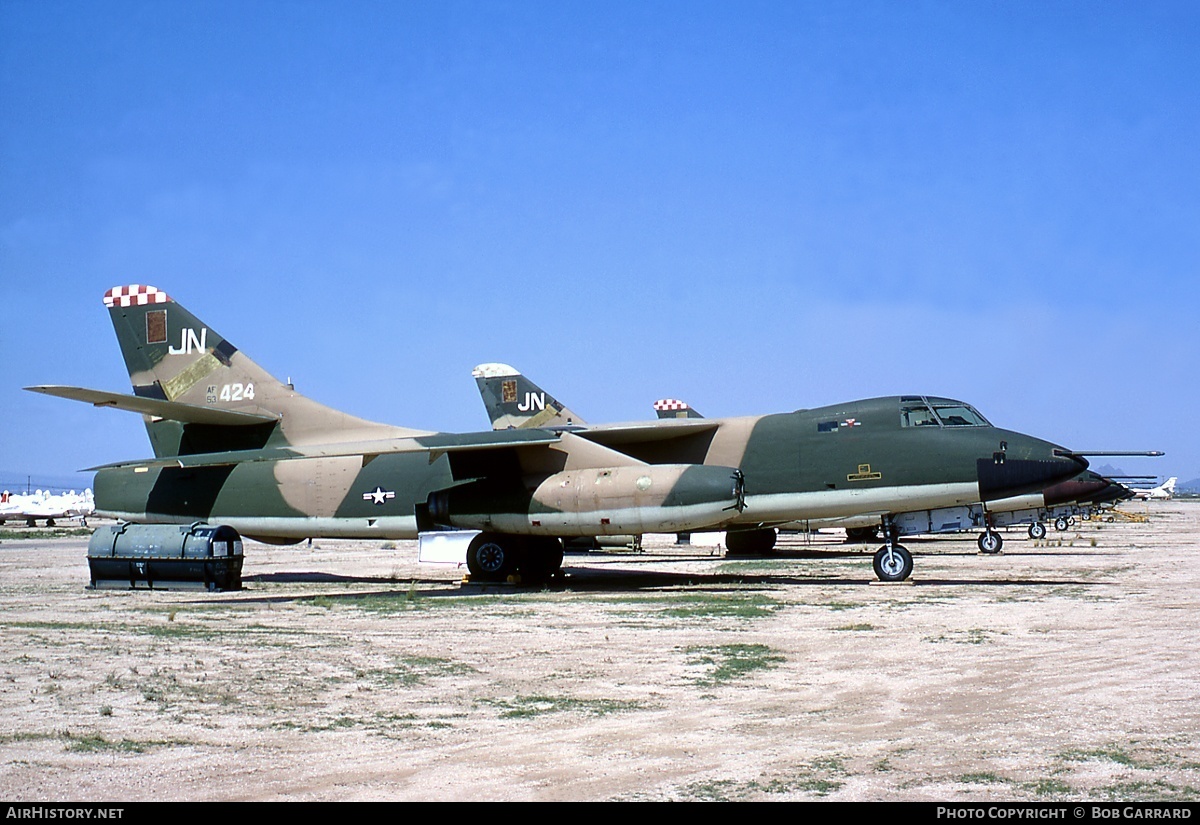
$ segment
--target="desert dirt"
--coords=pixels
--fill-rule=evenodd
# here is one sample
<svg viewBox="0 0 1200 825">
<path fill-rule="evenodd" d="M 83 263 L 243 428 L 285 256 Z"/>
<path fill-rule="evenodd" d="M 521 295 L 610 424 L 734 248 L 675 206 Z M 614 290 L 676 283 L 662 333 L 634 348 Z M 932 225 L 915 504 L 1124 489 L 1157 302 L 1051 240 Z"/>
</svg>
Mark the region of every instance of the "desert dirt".
<svg viewBox="0 0 1200 825">
<path fill-rule="evenodd" d="M 462 571 L 416 564 L 416 542 L 330 541 L 282 548 L 247 542 L 241 592 L 87 590 L 86 536 L 34 540 L 17 531 L 0 534 L 0 797 L 9 801 L 287 800 L 1011 800 L 1200 800 L 1200 569 L 1196 554 L 1200 501 L 1124 504 L 1122 509 L 1147 521 L 1083 521 L 1038 543 L 1014 527 L 998 557 L 979 554 L 974 534 L 904 540 L 916 558 L 911 584 L 873 584 L 869 546 L 844 544 L 841 530 L 788 539 L 775 559 L 727 560 L 712 548 L 648 540 L 646 550 L 567 555 L 564 578 L 542 588 L 462 584 Z"/>
</svg>

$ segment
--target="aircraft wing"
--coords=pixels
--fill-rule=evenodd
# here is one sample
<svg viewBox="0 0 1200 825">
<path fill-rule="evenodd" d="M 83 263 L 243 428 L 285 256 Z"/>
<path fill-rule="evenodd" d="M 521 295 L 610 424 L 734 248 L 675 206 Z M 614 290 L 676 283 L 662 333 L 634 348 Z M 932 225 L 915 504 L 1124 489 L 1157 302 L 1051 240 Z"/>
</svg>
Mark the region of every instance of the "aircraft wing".
<svg viewBox="0 0 1200 825">
<path fill-rule="evenodd" d="M 692 418 L 690 419 L 660 419 L 619 424 L 595 425 L 575 433 L 581 437 L 606 446 L 619 449 L 620 445 L 669 440 L 714 431 L 720 426 L 719 420 Z"/>
<path fill-rule="evenodd" d="M 493 431 L 469 435 L 437 434 L 426 437 L 341 442 L 309 445 L 293 445 L 261 449 L 201 453 L 124 461 L 84 468 L 89 472 L 115 468 L 190 467 L 212 467 L 288 459 L 362 456 L 364 464 L 382 455 L 410 452 L 427 452 L 431 463 L 443 454 L 473 454 L 479 451 L 492 451 L 506 448 L 547 446 L 559 442 L 561 437 L 551 432 L 536 431 Z"/>
<path fill-rule="evenodd" d="M 29 391 L 90 403 L 98 407 L 110 407 L 185 423 L 230 426 L 241 426 L 259 424 L 278 420 L 277 416 L 220 409 L 209 407 L 78 387 L 54 385 L 43 385 L 23 388 Z"/>
</svg>

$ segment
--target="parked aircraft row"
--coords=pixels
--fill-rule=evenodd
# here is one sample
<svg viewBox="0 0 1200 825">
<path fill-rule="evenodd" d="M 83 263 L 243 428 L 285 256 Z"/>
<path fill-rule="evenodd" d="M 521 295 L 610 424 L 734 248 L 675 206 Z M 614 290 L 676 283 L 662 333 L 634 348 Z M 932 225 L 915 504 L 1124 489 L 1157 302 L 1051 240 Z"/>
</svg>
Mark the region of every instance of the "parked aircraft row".
<svg viewBox="0 0 1200 825">
<path fill-rule="evenodd" d="M 783 413 L 718 419 L 686 417 L 592 426 L 515 375 L 480 368 L 481 391 L 492 392 L 506 414 L 522 420 L 533 412 L 534 425 L 463 434 L 433 432 L 366 421 L 316 403 L 278 380 L 158 288 L 136 285 L 111 289 L 103 296 L 135 391 L 131 394 L 62 386 L 30 387 L 34 391 L 142 414 L 155 457 L 94 467 L 96 513 L 136 523 L 187 523 L 203 520 L 229 526 L 254 539 L 286 543 L 312 537 L 408 538 L 443 529 L 477 530 L 466 556 L 473 577 L 544 576 L 562 565 L 562 539 L 659 532 L 725 531 L 729 549 L 748 551 L 771 545 L 777 527 L 804 521 L 857 518 L 877 519 L 884 542 L 873 558 L 874 571 L 882 581 L 903 581 L 912 571 L 912 556 L 897 540 L 905 534 L 960 528 L 981 515 L 986 526 L 994 525 L 993 503 L 1046 491 L 1080 476 L 1089 466 L 1084 454 L 1029 435 L 995 427 L 969 403 L 925 394 L 881 397 Z"/>
<path fill-rule="evenodd" d="M 10 493 L 7 489 L 0 493 L 0 525 L 10 520 L 25 522 L 27 526 L 35 526 L 37 521 L 44 521 L 47 526 L 54 527 L 59 519 L 78 519 L 86 524 L 86 518 L 94 512 L 94 502 L 92 490 L 88 489 L 78 494 L 74 489 L 67 493 L 53 493 L 48 490 L 38 490 L 31 494 Z"/>
</svg>

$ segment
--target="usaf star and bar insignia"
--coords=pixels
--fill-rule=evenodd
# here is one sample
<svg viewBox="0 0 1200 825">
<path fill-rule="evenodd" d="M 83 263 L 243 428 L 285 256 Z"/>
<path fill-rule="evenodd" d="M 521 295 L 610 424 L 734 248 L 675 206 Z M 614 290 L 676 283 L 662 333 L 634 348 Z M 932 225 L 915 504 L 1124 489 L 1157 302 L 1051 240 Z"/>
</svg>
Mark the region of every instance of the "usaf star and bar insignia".
<svg viewBox="0 0 1200 825">
<path fill-rule="evenodd" d="M 833 421 L 821 422 L 817 424 L 817 432 L 835 432 L 843 428 L 848 428 L 861 426 L 861 422 L 853 418 L 849 418 L 841 421 Z"/>
<path fill-rule="evenodd" d="M 370 501 L 376 505 L 383 505 L 386 500 L 394 499 L 396 495 L 395 491 L 386 490 L 379 486 L 372 491 L 365 492 L 361 495 L 364 501 Z"/>
</svg>

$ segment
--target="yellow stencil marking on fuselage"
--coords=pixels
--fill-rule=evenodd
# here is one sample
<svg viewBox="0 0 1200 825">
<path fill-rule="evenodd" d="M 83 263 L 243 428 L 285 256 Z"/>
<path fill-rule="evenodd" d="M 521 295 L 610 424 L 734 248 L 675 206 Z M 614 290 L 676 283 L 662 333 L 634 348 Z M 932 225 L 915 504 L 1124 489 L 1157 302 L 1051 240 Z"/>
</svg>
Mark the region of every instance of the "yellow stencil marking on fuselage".
<svg viewBox="0 0 1200 825">
<path fill-rule="evenodd" d="M 859 464 L 857 473 L 847 474 L 847 481 L 854 481 L 877 480 L 882 478 L 881 472 L 872 472 L 869 464 Z"/>
</svg>

